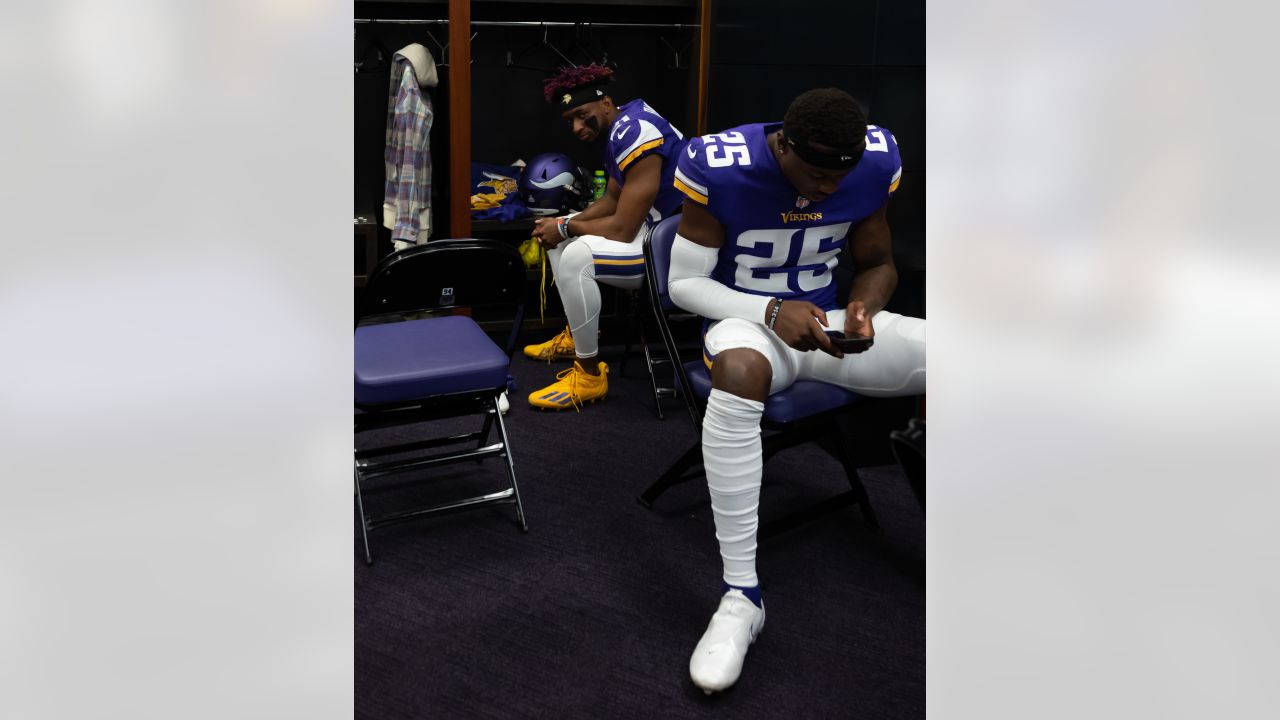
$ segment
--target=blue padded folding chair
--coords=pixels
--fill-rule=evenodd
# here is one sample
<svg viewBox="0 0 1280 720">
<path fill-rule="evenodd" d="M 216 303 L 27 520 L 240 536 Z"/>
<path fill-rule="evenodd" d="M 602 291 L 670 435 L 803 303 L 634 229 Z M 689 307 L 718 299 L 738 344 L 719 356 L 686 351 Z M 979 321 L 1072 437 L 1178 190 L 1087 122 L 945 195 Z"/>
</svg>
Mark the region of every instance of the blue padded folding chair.
<svg viewBox="0 0 1280 720">
<path fill-rule="evenodd" d="M 440 513 L 473 509 L 494 504 L 514 504 L 517 525 L 527 532 L 506 430 L 497 400 L 506 388 L 509 366 L 524 315 L 525 267 L 515 247 L 490 240 L 457 239 L 441 240 L 395 252 L 384 259 L 370 276 L 355 330 L 355 433 L 476 413 L 485 415 L 481 431 L 355 451 L 356 502 L 361 518 L 366 563 L 372 562 L 367 533 L 378 527 Z M 375 518 L 365 514 L 361 482 L 370 478 L 496 456 L 503 457 L 510 487 L 497 492 L 398 512 Z M 404 320 L 402 315 L 444 310 L 462 306 L 477 311 L 513 309 L 514 318 L 505 349 L 496 345 L 472 317 L 453 315 Z M 428 455 L 419 452 L 434 447 L 475 442 L 475 447 Z M 486 445 L 496 422 L 501 441 Z"/>
<path fill-rule="evenodd" d="M 878 531 L 880 527 L 846 444 L 840 436 L 836 417 L 852 408 L 861 397 L 843 388 L 822 382 L 802 380 L 768 398 L 762 420 L 762 450 L 765 463 L 779 451 L 826 437 L 830 440 L 847 475 L 850 489 L 816 504 L 763 524 L 760 533 L 762 540 L 828 513 L 854 504 L 858 505 L 868 525 Z M 682 393 L 698 439 L 671 467 L 637 498 L 647 508 L 670 487 L 704 475 L 701 465 L 701 418 L 712 387 L 710 372 L 700 357 L 695 360 L 674 363 L 679 384 L 684 388 L 692 388 L 692 393 Z M 671 250 L 680 220 L 678 215 L 664 220 L 656 226 L 644 244 L 647 279 L 653 314 L 669 355 L 674 358 L 681 357 L 670 327 L 669 316 L 683 312 L 669 299 L 667 284 Z"/>
</svg>

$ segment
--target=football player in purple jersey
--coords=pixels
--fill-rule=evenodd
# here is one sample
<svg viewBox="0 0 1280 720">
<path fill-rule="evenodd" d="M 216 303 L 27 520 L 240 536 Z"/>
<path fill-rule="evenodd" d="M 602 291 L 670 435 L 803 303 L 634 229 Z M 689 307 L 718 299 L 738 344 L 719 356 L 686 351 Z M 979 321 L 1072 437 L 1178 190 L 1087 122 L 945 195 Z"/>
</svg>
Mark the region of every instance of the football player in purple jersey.
<svg viewBox="0 0 1280 720">
<path fill-rule="evenodd" d="M 884 311 L 897 282 L 885 209 L 902 176 L 896 141 L 887 129 L 868 124 L 857 102 L 844 91 L 829 88 L 807 91 L 792 101 L 781 123 L 752 124 L 689 140 L 673 180 L 686 197 L 678 231 L 671 253 L 669 292 L 675 304 L 710 320 L 703 347 L 713 384 L 702 426 L 702 451 L 723 565 L 723 596 L 690 661 L 690 677 L 706 693 L 727 689 L 739 677 L 748 647 L 763 628 L 765 613 L 755 562 L 759 491 L 762 472 L 761 419 L 767 398 L 798 380 L 818 380 L 872 396 L 919 395 L 925 390 L 925 321 Z M 838 299 L 832 271 L 847 248 L 856 271 L 848 297 Z M 838 331 L 854 341 L 843 351 L 826 332 Z"/>
<path fill-rule="evenodd" d="M 653 224 L 680 210 L 683 197 L 673 184 L 676 159 L 683 149 L 684 136 L 641 98 L 617 105 L 607 88 L 614 71 L 594 64 L 564 69 L 544 83 L 544 99 L 559 111 L 570 131 L 581 141 L 599 145 L 608 180 L 605 194 L 580 213 L 536 220 L 533 234 L 546 249 L 569 326 L 552 340 L 523 349 L 528 357 L 547 360 L 574 358 L 573 366 L 559 374 L 557 382 L 529 394 L 530 405 L 545 409 L 579 408 L 607 395 L 607 364 L 593 361 L 598 353 L 598 332 L 601 297 L 597 282 L 634 290 L 644 284 L 644 263 L 641 243 Z"/>
</svg>

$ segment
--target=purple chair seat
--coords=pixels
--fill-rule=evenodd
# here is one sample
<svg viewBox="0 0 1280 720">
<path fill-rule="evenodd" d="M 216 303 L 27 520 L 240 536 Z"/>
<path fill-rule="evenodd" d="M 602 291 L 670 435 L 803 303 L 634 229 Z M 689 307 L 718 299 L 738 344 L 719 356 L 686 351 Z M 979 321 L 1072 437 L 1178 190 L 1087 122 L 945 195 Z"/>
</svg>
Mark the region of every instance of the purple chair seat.
<svg viewBox="0 0 1280 720">
<path fill-rule="evenodd" d="M 355 330 L 355 402 L 361 406 L 403 402 L 439 395 L 501 388 L 506 386 L 509 358 L 471 318 L 460 315 L 363 326 Z"/>
<path fill-rule="evenodd" d="M 764 410 L 764 419 L 779 423 L 787 423 L 847 405 L 859 399 L 859 395 L 838 386 L 816 381 L 801 380 L 768 398 Z M 695 393 L 704 400 L 709 396 L 712 386 L 711 375 L 701 360 L 683 363 Z"/>
</svg>

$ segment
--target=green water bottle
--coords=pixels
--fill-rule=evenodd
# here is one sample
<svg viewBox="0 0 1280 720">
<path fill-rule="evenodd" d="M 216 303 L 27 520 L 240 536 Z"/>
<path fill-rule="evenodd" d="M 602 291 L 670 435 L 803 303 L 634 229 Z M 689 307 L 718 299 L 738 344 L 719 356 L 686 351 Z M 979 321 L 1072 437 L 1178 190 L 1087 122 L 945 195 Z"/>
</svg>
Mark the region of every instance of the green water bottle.
<svg viewBox="0 0 1280 720">
<path fill-rule="evenodd" d="M 605 193 L 607 185 L 607 180 L 603 170 L 595 170 L 592 181 L 593 189 L 593 201 L 601 198 Z"/>
</svg>

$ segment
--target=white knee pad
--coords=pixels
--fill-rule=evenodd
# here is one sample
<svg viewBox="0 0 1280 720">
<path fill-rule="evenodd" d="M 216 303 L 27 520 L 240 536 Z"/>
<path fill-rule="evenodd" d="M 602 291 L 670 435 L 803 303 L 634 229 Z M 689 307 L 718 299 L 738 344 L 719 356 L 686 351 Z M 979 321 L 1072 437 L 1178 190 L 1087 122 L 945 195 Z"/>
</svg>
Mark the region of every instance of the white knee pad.
<svg viewBox="0 0 1280 720">
<path fill-rule="evenodd" d="M 586 243 L 580 242 L 564 243 L 556 249 L 562 248 L 558 268 L 560 272 L 566 275 L 583 273 L 584 268 L 592 267 L 593 259 L 591 249 Z"/>
<path fill-rule="evenodd" d="M 791 385 L 795 380 L 798 368 L 792 352 L 775 333 L 761 324 L 735 318 L 730 318 L 713 323 L 703 340 L 707 359 L 713 361 L 719 354 L 732 349 L 743 348 L 757 351 L 768 361 L 772 374 L 769 393 L 773 394 Z"/>
</svg>

